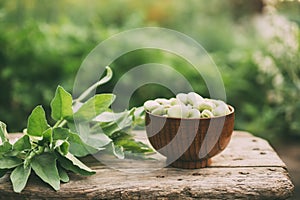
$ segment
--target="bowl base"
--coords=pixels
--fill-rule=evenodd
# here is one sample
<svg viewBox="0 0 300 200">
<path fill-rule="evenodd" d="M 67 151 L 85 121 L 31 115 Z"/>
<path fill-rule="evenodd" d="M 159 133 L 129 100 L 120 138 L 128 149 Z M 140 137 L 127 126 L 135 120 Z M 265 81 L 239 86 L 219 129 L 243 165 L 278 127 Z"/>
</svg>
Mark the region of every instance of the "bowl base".
<svg viewBox="0 0 300 200">
<path fill-rule="evenodd" d="M 210 158 L 208 159 L 207 159 L 196 161 L 189 161 L 177 160 L 170 164 L 169 166 L 177 168 L 188 169 L 193 169 L 204 168 L 211 165 L 212 162 Z"/>
</svg>

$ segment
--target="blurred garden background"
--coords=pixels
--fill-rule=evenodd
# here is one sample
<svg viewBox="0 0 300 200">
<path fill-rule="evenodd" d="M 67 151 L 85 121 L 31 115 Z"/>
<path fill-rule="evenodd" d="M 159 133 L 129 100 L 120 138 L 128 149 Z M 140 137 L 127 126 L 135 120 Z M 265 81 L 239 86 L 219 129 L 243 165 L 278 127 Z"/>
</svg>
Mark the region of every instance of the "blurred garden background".
<svg viewBox="0 0 300 200">
<path fill-rule="evenodd" d="M 182 1 L 168 0 L 161 1 L 119 0 L 104 1 L 92 0 L 62 0 L 58 1 L 32 0 L 21 1 L 17 0 L 0 0 L 0 119 L 8 124 L 9 131 L 14 132 L 21 131 L 26 125 L 26 120 L 31 111 L 36 105 L 41 104 L 47 109 L 58 83 L 71 92 L 76 74 L 83 60 L 94 47 L 102 41 L 117 33 L 130 29 L 148 26 L 155 26 L 173 29 L 181 32 L 193 38 L 204 46 L 217 65 L 222 75 L 226 90 L 227 101 L 236 108 L 236 120 L 235 129 L 245 130 L 268 140 L 277 148 L 287 162 L 293 162 L 295 167 L 300 161 L 299 149 L 285 150 L 300 143 L 300 31 L 300 1 L 260 0 L 229 0 L 225 1 L 213 0 L 209 1 L 189 0 Z M 135 66 L 149 62 L 164 63 L 174 67 L 190 80 L 196 91 L 204 96 L 209 96 L 204 82 L 195 77 L 195 71 L 183 60 L 164 52 L 148 50 L 141 50 L 132 52 L 117 59 L 111 66 L 114 70 L 120 65 L 122 70 L 114 71 L 115 75 L 113 80 L 100 90 L 109 92 L 121 75 Z M 169 90 L 155 86 L 145 86 L 136 91 L 130 102 L 130 106 L 141 106 L 145 100 L 151 98 L 172 96 Z M 290 173 L 300 174 L 299 170 L 293 168 Z"/>
</svg>

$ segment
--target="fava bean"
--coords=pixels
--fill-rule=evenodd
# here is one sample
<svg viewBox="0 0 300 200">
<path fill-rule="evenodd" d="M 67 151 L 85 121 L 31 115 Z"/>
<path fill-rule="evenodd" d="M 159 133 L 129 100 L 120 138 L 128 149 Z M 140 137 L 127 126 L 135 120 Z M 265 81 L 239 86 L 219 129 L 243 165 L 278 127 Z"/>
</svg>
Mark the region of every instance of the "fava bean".
<svg viewBox="0 0 300 200">
<path fill-rule="evenodd" d="M 162 115 L 166 114 L 166 109 L 161 105 L 160 105 L 152 111 L 152 114 L 158 115 Z"/>
<path fill-rule="evenodd" d="M 167 111 L 167 113 L 169 117 L 182 118 L 187 118 L 189 114 L 189 111 L 187 107 L 186 106 L 177 105 L 170 107 Z"/>
<path fill-rule="evenodd" d="M 189 113 L 188 118 L 200 118 L 201 114 L 199 110 L 195 109 L 193 109 L 193 108 L 189 110 Z"/>
<path fill-rule="evenodd" d="M 176 99 L 177 99 L 184 104 L 188 104 L 187 98 L 187 94 L 181 93 L 180 93 L 176 95 Z"/>
<path fill-rule="evenodd" d="M 180 104 L 180 102 L 175 98 L 171 98 L 170 101 L 170 105 L 172 106 Z"/>
<path fill-rule="evenodd" d="M 207 100 L 205 100 L 201 102 L 198 102 L 198 106 L 197 104 L 196 107 L 199 111 L 203 112 L 202 111 L 206 109 L 207 110 L 212 111 L 214 107 L 215 108 L 216 107 L 215 104 L 214 104 L 211 102 Z"/>
<path fill-rule="evenodd" d="M 153 100 L 149 100 L 148 102 L 147 100 L 144 104 L 145 111 L 146 110 L 151 112 L 152 111 L 159 106 L 160 106 L 160 104 Z"/>
<path fill-rule="evenodd" d="M 187 102 L 192 105 L 193 105 L 193 106 L 198 104 L 198 103 L 203 101 L 204 99 L 198 94 L 194 92 L 191 92 L 187 94 Z"/>
<path fill-rule="evenodd" d="M 214 116 L 212 112 L 208 110 L 206 110 L 206 109 L 202 111 L 201 116 L 203 118 L 209 118 Z"/>
<path fill-rule="evenodd" d="M 213 112 L 214 116 L 219 116 L 226 115 L 227 112 L 226 107 L 225 107 L 221 105 L 222 106 L 219 106 L 213 109 L 212 114 Z"/>
</svg>

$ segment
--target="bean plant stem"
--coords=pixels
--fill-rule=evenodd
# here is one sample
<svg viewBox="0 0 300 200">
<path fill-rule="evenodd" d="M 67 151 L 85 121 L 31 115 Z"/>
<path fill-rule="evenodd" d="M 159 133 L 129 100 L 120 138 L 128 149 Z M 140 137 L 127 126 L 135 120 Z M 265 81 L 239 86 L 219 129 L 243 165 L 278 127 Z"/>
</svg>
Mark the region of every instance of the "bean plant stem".
<svg viewBox="0 0 300 200">
<path fill-rule="evenodd" d="M 73 104 L 77 104 L 75 103 L 80 102 L 82 101 L 94 90 L 99 86 L 106 83 L 107 82 L 111 79 L 113 74 L 112 75 L 112 70 L 111 70 L 108 65 L 106 68 L 107 73 L 106 71 L 106 76 L 102 78 L 102 79 L 95 83 L 82 93 L 78 98 L 73 101 Z"/>
<path fill-rule="evenodd" d="M 65 120 L 58 120 L 53 127 L 53 128 L 62 127 L 68 122 Z"/>
</svg>

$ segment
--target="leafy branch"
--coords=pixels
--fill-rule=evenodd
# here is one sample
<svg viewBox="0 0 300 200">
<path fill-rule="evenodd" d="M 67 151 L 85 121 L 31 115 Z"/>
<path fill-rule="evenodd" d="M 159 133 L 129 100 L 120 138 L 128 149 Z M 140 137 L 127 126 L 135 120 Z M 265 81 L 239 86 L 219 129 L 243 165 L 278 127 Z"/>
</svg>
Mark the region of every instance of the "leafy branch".
<svg viewBox="0 0 300 200">
<path fill-rule="evenodd" d="M 95 172 L 75 157 L 81 157 L 96 153 L 102 150 L 112 154 L 121 159 L 127 156 L 143 153 L 144 154 L 153 151 L 143 143 L 135 141 L 129 133 L 132 128 L 137 124 L 143 121 L 143 108 L 135 108 L 119 113 L 112 112 L 109 108 L 115 99 L 115 95 L 111 94 L 97 94 L 90 98 L 85 102 L 82 101 L 87 98 L 89 94 L 99 86 L 109 81 L 112 76 L 112 71 L 108 66 L 106 76 L 93 85 L 80 95 L 77 99 L 73 100 L 71 94 L 66 91 L 60 86 L 57 87 L 54 98 L 51 102 L 51 117 L 55 122 L 53 126 L 49 125 L 44 109 L 40 105 L 34 108 L 28 119 L 27 129 L 24 130 L 24 135 L 13 144 L 9 143 L 6 125 L 0 121 L 0 137 L 2 142 L 0 146 L 0 177 L 4 176 L 6 172 L 11 171 L 10 178 L 15 192 L 21 192 L 25 187 L 32 170 L 45 182 L 49 184 L 54 190 L 60 190 L 60 182 L 66 182 L 70 181 L 67 171 L 86 176 L 95 174 Z"/>
</svg>

